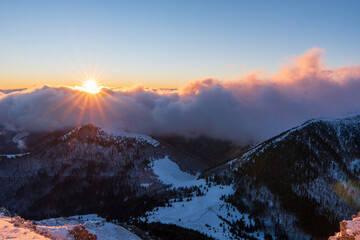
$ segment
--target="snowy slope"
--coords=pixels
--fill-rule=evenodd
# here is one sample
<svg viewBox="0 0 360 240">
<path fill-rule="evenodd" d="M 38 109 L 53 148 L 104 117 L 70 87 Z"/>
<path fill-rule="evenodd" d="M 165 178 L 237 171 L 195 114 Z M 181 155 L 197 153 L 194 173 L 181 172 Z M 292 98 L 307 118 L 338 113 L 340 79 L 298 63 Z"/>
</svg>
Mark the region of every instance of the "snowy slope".
<svg viewBox="0 0 360 240">
<path fill-rule="evenodd" d="M 141 240 L 139 237 L 122 227 L 118 225 L 104 221 L 106 220 L 93 214 L 88 215 L 83 215 L 68 217 L 55 218 L 39 221 L 36 223 L 46 226 L 56 226 L 73 225 L 77 225 L 81 224 L 85 226 L 88 231 L 97 235 L 97 240 L 116 240 L 120 239 L 135 240 Z"/>
<path fill-rule="evenodd" d="M 191 175 L 180 170 L 178 166 L 167 157 L 153 161 L 153 172 L 157 175 L 159 180 L 166 184 L 171 184 L 173 188 L 196 187 L 202 192 L 203 196 L 196 196 L 194 191 L 190 197 L 182 200 L 178 199 L 172 199 L 166 207 L 157 208 L 147 213 L 147 220 L 150 222 L 160 222 L 166 224 L 174 224 L 186 228 L 193 229 L 217 239 L 229 239 L 234 236 L 230 231 L 230 223 L 237 220 L 243 219 L 246 225 L 254 224 L 247 214 L 242 214 L 234 207 L 222 200 L 222 196 L 227 196 L 234 193 L 233 186 L 215 185 L 213 182 L 207 185 L 205 179 L 197 179 L 197 175 Z M 263 233 L 259 233 L 255 232 L 254 235 L 259 234 L 260 239 L 264 237 Z"/>
<path fill-rule="evenodd" d="M 256 146 L 241 156 L 229 162 L 221 174 L 228 176 L 233 173 L 238 194 L 231 199 L 234 204 L 252 203 L 256 200 L 260 201 L 264 215 L 269 217 L 270 222 L 278 224 L 279 228 L 292 238 L 298 233 L 303 234 L 302 239 L 308 239 L 316 237 L 322 239 L 330 235 L 338 221 L 357 210 L 360 205 L 359 188 L 360 130 L 360 116 L 355 115 L 341 118 L 311 120 L 299 126 L 289 130 Z M 259 192 L 259 186 L 266 188 L 270 194 L 262 199 L 257 199 L 255 193 Z M 288 215 L 293 215 L 294 219 L 289 219 Z M 250 187 L 256 185 L 255 189 Z"/>
<path fill-rule="evenodd" d="M 42 137 L 28 148 L 31 154 L 25 156 L 15 155 L 0 157 L 0 203 L 21 215 L 39 220 L 45 217 L 70 216 L 80 212 L 85 213 L 96 212 L 110 218 L 125 221 L 131 217 L 144 213 L 168 200 L 167 186 L 157 179 L 151 167 L 153 159 L 162 159 L 167 155 L 182 168 L 189 172 L 199 172 L 207 166 L 194 156 L 176 150 L 161 140 L 161 146 L 157 140 L 149 136 L 103 129 L 91 125 L 87 125 L 67 131 L 59 131 L 50 133 Z M 41 203 L 42 211 L 37 211 L 39 203 Z M 57 203 L 66 201 L 67 205 Z M 148 204 L 143 204 L 144 197 Z M 131 198 L 131 203 L 126 201 Z M 93 194 L 87 194 L 90 190 Z M 194 178 L 190 176 L 190 181 Z"/>
<path fill-rule="evenodd" d="M 105 219 L 101 218 L 94 214 L 69 217 L 53 218 L 35 222 L 24 219 L 18 216 L 14 217 L 9 216 L 10 213 L 5 209 L 1 207 L 0 212 L 0 239 L 20 239 L 31 240 L 36 239 L 40 240 L 44 239 L 63 240 L 70 240 L 74 239 L 74 230 L 80 232 L 90 240 L 96 237 L 99 240 L 116 240 L 120 239 L 135 240 L 142 240 L 138 237 L 121 226 L 106 222 Z"/>
<path fill-rule="evenodd" d="M 159 180 L 165 184 L 170 185 L 177 188 L 180 187 L 189 187 L 191 186 L 205 184 L 205 180 L 201 179 L 197 180 L 197 176 L 196 175 L 192 175 L 186 172 L 181 171 L 178 165 L 174 162 L 170 160 L 168 156 L 164 157 L 166 158 L 159 159 L 154 161 L 152 166 L 153 172 L 157 175 Z"/>
<path fill-rule="evenodd" d="M 49 239 L 27 228 L 25 228 L 15 227 L 13 223 L 10 222 L 12 218 L 1 216 L 0 217 L 0 239 L 13 239 L 34 240 L 45 240 Z"/>
<path fill-rule="evenodd" d="M 271 148 L 276 148 L 278 143 L 280 143 L 288 138 L 291 138 L 293 133 L 298 133 L 313 125 L 321 124 L 325 124 L 331 127 L 334 134 L 339 138 L 343 141 L 340 142 L 342 148 L 346 147 L 341 143 L 344 141 L 348 144 L 348 140 L 342 138 L 342 134 L 346 133 L 346 128 L 355 128 L 359 129 L 360 119 L 360 115 L 347 115 L 347 116 L 336 118 L 327 118 L 310 120 L 299 126 L 293 128 L 280 134 L 269 140 L 261 143 L 255 146 L 248 151 L 239 158 L 236 158 L 226 164 L 231 165 L 234 163 L 239 164 L 244 161 L 249 161 L 252 154 L 257 153 L 255 154 L 263 153 L 266 149 Z M 309 140 L 309 148 L 311 148 L 311 143 Z M 348 137 L 353 137 L 352 135 Z"/>
<path fill-rule="evenodd" d="M 70 240 L 72 239 L 71 235 L 69 231 L 73 230 L 76 225 L 50 226 L 46 226 L 36 225 L 33 222 L 25 220 L 19 217 L 0 216 L 0 239 L 19 239 L 32 240 L 36 239 L 40 240 L 44 239 L 65 240 Z"/>
<path fill-rule="evenodd" d="M 88 125 L 83 126 L 77 127 L 68 132 L 63 135 L 60 139 L 64 141 L 79 133 L 79 131 L 84 129 L 84 127 L 90 126 L 94 128 L 95 129 L 97 134 L 97 138 L 107 141 L 111 140 L 116 142 L 117 143 L 123 142 L 129 139 L 136 140 L 134 141 L 138 144 L 149 144 L 155 147 L 159 146 L 159 142 L 149 136 L 141 134 L 131 133 L 126 132 L 118 130 L 108 128 L 104 128 L 96 126 Z"/>
<path fill-rule="evenodd" d="M 114 129 L 108 128 L 100 128 L 101 130 L 110 135 L 113 136 L 117 137 L 134 139 L 139 143 L 147 143 L 156 147 L 159 145 L 159 142 L 151 137 L 147 135 L 134 133 L 126 132 Z"/>
</svg>

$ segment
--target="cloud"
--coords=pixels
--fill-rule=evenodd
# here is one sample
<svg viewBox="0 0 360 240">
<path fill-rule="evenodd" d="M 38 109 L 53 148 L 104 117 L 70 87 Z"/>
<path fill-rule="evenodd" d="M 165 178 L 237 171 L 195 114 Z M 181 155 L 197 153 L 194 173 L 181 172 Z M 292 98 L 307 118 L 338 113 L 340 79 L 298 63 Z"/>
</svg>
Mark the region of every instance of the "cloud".
<svg viewBox="0 0 360 240">
<path fill-rule="evenodd" d="M 0 89 L 0 97 L 2 94 L 6 94 L 14 92 L 26 90 L 26 88 L 23 88 L 19 89 Z"/>
<path fill-rule="evenodd" d="M 92 123 L 110 128 L 119 129 L 140 133 L 156 135 L 181 135 L 189 137 L 205 136 L 232 141 L 239 144 L 261 141 L 312 118 L 337 116 L 348 113 L 360 112 L 360 66 L 347 66 L 339 68 L 333 68 L 327 67 L 323 58 L 324 49 L 313 48 L 293 60 L 288 64 L 283 66 L 278 73 L 268 76 L 259 71 L 250 73 L 236 80 L 228 81 L 220 81 L 216 79 L 208 79 L 191 82 L 179 90 L 150 90 L 139 87 L 116 90 L 105 88 L 97 95 L 92 95 L 67 87 L 45 87 L 38 89 L 0 95 L 0 122 L 8 128 L 23 131 L 46 131 L 71 127 L 81 124 Z"/>
</svg>

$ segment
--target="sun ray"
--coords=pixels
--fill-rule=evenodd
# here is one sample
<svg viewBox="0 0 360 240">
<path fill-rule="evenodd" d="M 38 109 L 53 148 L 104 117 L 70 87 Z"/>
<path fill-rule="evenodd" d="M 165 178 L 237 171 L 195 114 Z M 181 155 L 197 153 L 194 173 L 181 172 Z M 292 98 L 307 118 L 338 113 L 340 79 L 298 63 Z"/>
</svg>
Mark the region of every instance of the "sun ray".
<svg viewBox="0 0 360 240">
<path fill-rule="evenodd" d="M 81 99 L 83 103 L 78 116 L 77 119 L 77 125 L 81 125 L 82 123 L 83 118 L 86 113 L 86 112 L 88 109 L 88 102 L 89 96 L 88 94 L 84 94 Z"/>
<path fill-rule="evenodd" d="M 79 92 L 75 93 L 72 93 L 64 98 L 64 99 L 53 105 L 51 104 L 46 107 L 39 116 L 38 118 L 40 119 L 47 115 L 51 114 L 55 114 L 59 109 L 64 108 L 65 113 L 67 112 L 70 107 L 74 105 L 74 101 L 75 103 L 79 97 L 81 93 Z M 60 120 L 65 120 L 62 118 L 65 118 L 66 114 L 62 114 Z"/>
<path fill-rule="evenodd" d="M 107 121 L 104 110 L 104 106 L 103 101 L 105 97 L 106 96 L 102 96 L 99 98 L 94 98 L 95 106 L 97 110 L 97 113 L 95 113 L 99 116 L 101 124 L 105 126 L 107 126 Z"/>
</svg>

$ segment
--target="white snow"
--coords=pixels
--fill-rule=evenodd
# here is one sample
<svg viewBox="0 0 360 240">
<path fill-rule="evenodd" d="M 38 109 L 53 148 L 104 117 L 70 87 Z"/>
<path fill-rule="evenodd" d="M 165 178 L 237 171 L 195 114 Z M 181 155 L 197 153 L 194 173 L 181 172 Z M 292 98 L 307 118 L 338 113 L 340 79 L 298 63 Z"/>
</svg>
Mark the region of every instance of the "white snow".
<svg viewBox="0 0 360 240">
<path fill-rule="evenodd" d="M 168 157 L 153 161 L 153 171 L 164 184 L 171 184 L 174 188 L 198 186 L 205 195 L 203 196 L 197 196 L 193 195 L 191 198 L 184 198 L 182 202 L 174 199 L 170 202 L 171 206 L 157 208 L 146 213 L 148 222 L 160 222 L 166 224 L 174 224 L 183 227 L 199 231 L 216 239 L 228 239 L 235 236 L 229 231 L 230 226 L 220 218 L 225 219 L 230 222 L 242 219 L 249 226 L 251 221 L 248 214 L 241 214 L 236 208 L 220 199 L 224 195 L 229 195 L 234 193 L 233 186 L 215 185 L 213 182 L 211 187 L 207 186 L 205 179 L 197 179 L 197 176 L 181 171 L 176 163 L 172 162 Z M 259 236 L 263 236 L 263 233 L 259 233 Z"/>
<path fill-rule="evenodd" d="M 73 229 L 74 226 L 68 225 L 64 225 L 66 226 L 37 226 L 36 228 L 45 232 L 50 235 L 51 235 L 52 238 L 58 240 L 71 240 L 72 238 L 68 236 L 69 231 Z"/>
<path fill-rule="evenodd" d="M 160 143 L 156 140 L 154 139 L 150 136 L 142 134 L 132 133 L 106 128 L 101 128 L 103 131 L 110 135 L 125 138 L 129 138 L 136 139 L 137 142 L 142 142 L 147 143 L 155 147 L 157 147 Z"/>
<path fill-rule="evenodd" d="M 149 186 L 153 183 L 143 183 L 141 184 L 140 185 L 140 186 L 146 188 L 151 187 Z"/>
<path fill-rule="evenodd" d="M 201 179 L 197 180 L 197 176 L 181 171 L 177 164 L 169 159 L 167 155 L 165 158 L 156 160 L 153 163 L 153 167 L 152 165 L 153 172 L 157 175 L 159 180 L 163 182 L 165 184 L 171 185 L 174 187 L 189 187 L 194 185 L 198 185 L 205 184 L 205 180 Z"/>
<path fill-rule="evenodd" d="M 6 217 L 0 216 L 0 239 L 15 239 L 34 240 L 44 240 L 48 239 L 43 236 L 31 231 L 28 229 L 24 228 L 20 228 L 14 227 L 14 225 L 10 222 L 8 217 Z"/>
<path fill-rule="evenodd" d="M 5 157 L 9 159 L 11 158 L 15 158 L 20 157 L 25 155 L 29 155 L 31 153 L 22 153 L 20 154 L 1 154 L 0 157 Z"/>
<path fill-rule="evenodd" d="M 141 239 L 129 231 L 122 227 L 105 221 L 106 220 L 93 214 L 91 215 L 76 216 L 65 218 L 56 218 L 38 221 L 36 226 L 31 222 L 18 217 L 13 218 L 0 215 L 0 239 L 13 239 L 36 240 L 44 240 L 48 239 L 61 240 L 70 240 L 73 238 L 69 235 L 69 231 L 81 224 L 90 232 L 96 234 L 98 240 L 116 240 L 120 239 L 135 240 L 141 240 Z M 45 233 L 48 237 L 44 237 Z"/>
<path fill-rule="evenodd" d="M 67 139 L 69 137 L 75 132 L 79 130 L 81 127 L 76 127 L 78 128 L 75 128 L 68 132 L 60 138 L 62 139 L 60 140 L 64 140 L 63 141 Z"/>
<path fill-rule="evenodd" d="M 47 233 L 52 239 L 61 240 L 66 240 L 68 239 L 67 235 L 68 231 L 72 229 L 72 226 L 50 227 L 36 226 L 37 231 L 27 226 L 29 221 L 25 221 L 25 223 L 17 222 L 19 225 L 16 226 L 13 222 L 14 218 L 4 216 L 0 216 L 0 239 L 12 239 L 35 240 L 45 240 L 49 239 L 38 232 L 39 229 Z M 19 220 L 20 218 L 16 219 Z"/>
<path fill-rule="evenodd" d="M 148 212 L 148 217 L 147 218 L 149 222 L 159 222 L 167 224 L 174 224 L 183 227 L 199 231 L 216 239 L 228 239 L 233 235 L 230 233 L 228 224 L 219 217 L 221 217 L 231 222 L 231 221 L 240 220 L 244 215 L 244 220 L 247 224 L 251 224 L 247 214 L 242 214 L 239 212 L 232 206 L 220 200 L 222 195 L 228 195 L 233 193 L 232 186 L 224 186 L 218 185 L 210 188 L 209 189 L 205 196 L 193 197 L 191 201 L 186 201 L 185 199 L 181 202 L 171 202 L 172 207 L 162 207 L 157 210 L 153 210 L 152 212 Z"/>
<path fill-rule="evenodd" d="M 159 146 L 160 143 L 151 137 L 143 134 L 133 133 L 124 132 L 120 131 L 114 132 L 116 133 L 110 131 L 109 134 L 112 135 L 125 138 L 131 138 L 136 139 L 137 142 L 142 142 L 147 143 L 154 146 L 155 147 Z M 105 132 L 107 131 L 105 130 L 104 130 Z"/>
<path fill-rule="evenodd" d="M 96 126 L 99 130 L 98 133 L 98 137 L 108 139 L 117 140 L 117 142 L 121 142 L 118 140 L 135 139 L 137 143 L 147 143 L 155 147 L 156 147 L 160 144 L 158 141 L 147 135 L 134 133 L 125 132 L 117 129 L 108 128 L 104 127 Z M 74 133 L 82 128 L 82 126 L 75 128 L 68 132 L 59 139 L 64 140 L 65 140 L 71 136 Z"/>
<path fill-rule="evenodd" d="M 88 231 L 97 235 L 97 240 L 115 240 L 119 239 L 136 240 L 141 240 L 139 237 L 127 230 L 123 227 L 112 223 L 107 222 L 102 218 L 94 214 L 88 215 L 83 215 L 68 217 L 55 218 L 39 221 L 36 223 L 46 226 L 57 226 L 72 225 L 76 225 L 83 224 Z"/>
</svg>

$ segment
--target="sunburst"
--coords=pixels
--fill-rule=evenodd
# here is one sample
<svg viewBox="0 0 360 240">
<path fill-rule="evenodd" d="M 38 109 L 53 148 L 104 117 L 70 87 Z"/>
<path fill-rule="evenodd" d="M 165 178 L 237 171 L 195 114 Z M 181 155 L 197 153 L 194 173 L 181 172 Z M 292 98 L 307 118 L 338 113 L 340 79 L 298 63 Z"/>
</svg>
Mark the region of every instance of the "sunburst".
<svg viewBox="0 0 360 240">
<path fill-rule="evenodd" d="M 80 86 L 75 87 L 76 89 L 92 94 L 96 94 L 100 92 L 102 87 L 97 84 L 95 80 L 91 79 L 84 81 L 83 85 L 79 87 Z"/>
</svg>

